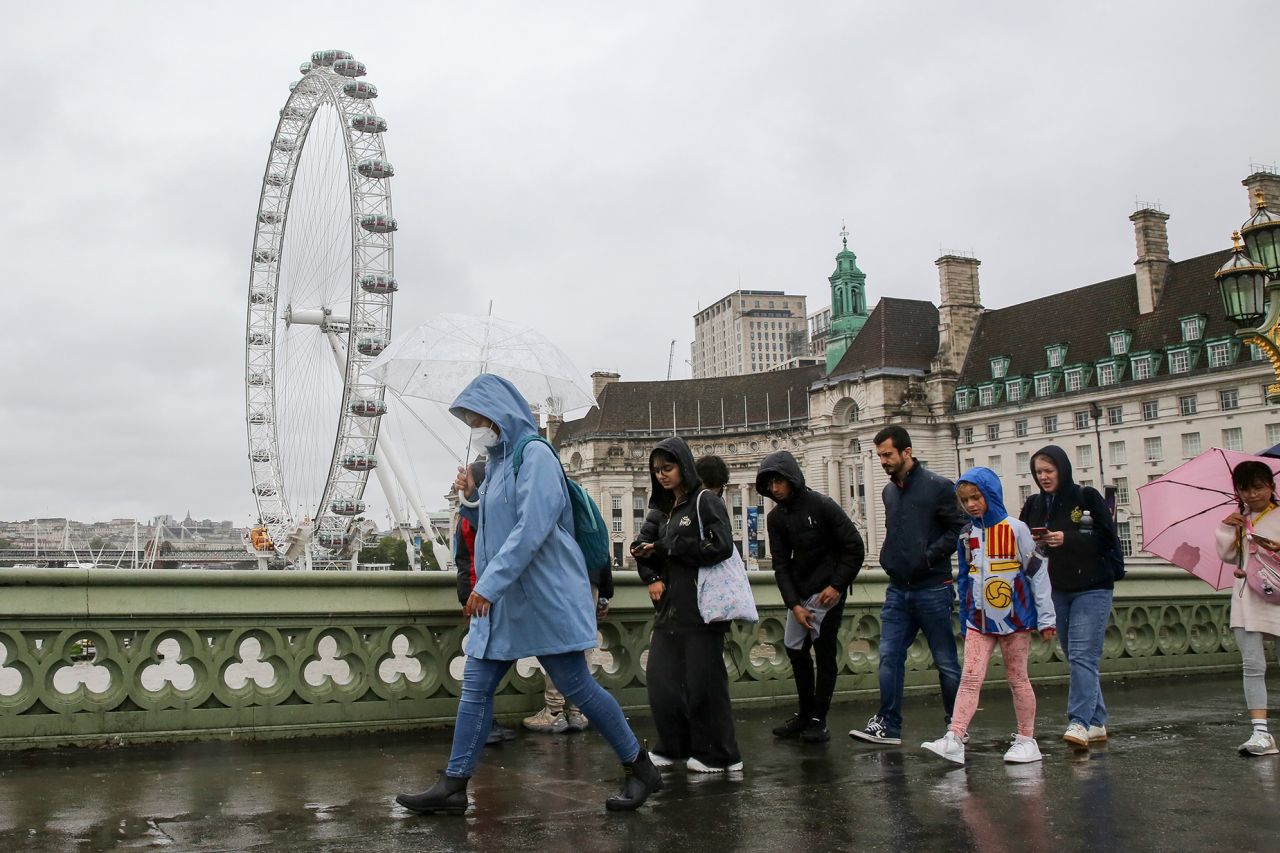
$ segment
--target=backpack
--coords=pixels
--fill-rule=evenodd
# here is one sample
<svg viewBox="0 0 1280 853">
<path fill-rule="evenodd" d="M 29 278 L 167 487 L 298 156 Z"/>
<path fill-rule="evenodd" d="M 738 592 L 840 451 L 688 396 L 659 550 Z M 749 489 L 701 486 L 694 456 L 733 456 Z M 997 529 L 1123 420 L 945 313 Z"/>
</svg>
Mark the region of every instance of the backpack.
<svg viewBox="0 0 1280 853">
<path fill-rule="evenodd" d="M 1099 542 L 1098 547 L 1099 558 L 1103 566 L 1108 569 L 1114 581 L 1122 580 L 1126 575 L 1126 570 L 1122 548 L 1118 535 L 1114 527 L 1114 518 L 1112 518 L 1112 526 L 1100 525 L 1094 520 L 1093 536 L 1097 537 L 1100 532 L 1105 534 L 1110 541 L 1105 543 Z M 1085 503 L 1085 488 L 1075 484 L 1075 491 L 1072 496 L 1076 504 L 1083 507 Z M 1040 509 L 1047 521 L 1049 513 L 1042 491 L 1039 497 Z M 1105 501 L 1098 495 L 1099 499 L 1098 503 L 1110 517 Z M 1089 486 L 1089 491 L 1097 492 Z"/>
<path fill-rule="evenodd" d="M 599 507 L 581 485 L 568 476 L 563 475 L 568 491 L 574 526 L 573 537 L 583 555 L 589 576 L 594 579 L 612 567 L 612 560 L 609 534 Z M 514 476 L 518 476 L 526 446 L 535 440 L 549 447 L 558 460 L 559 456 L 554 446 L 544 437 L 535 434 L 523 437 L 516 444 L 513 455 Z"/>
</svg>

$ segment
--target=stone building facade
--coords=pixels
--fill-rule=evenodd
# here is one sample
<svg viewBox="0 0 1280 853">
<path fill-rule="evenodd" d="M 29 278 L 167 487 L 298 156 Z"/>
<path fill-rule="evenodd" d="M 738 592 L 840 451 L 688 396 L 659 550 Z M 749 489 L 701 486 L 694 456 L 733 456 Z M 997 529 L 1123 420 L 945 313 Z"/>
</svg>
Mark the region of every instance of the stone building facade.
<svg viewBox="0 0 1280 853">
<path fill-rule="evenodd" d="M 903 423 L 911 433 L 916 458 L 950 478 L 972 465 L 987 465 L 1003 476 L 1006 502 L 1015 512 L 1033 489 L 1029 456 L 1046 443 L 1060 444 L 1071 456 L 1077 481 L 1099 488 L 1115 487 L 1121 537 L 1137 564 L 1156 560 L 1139 554 L 1142 529 L 1136 488 L 1213 445 L 1254 452 L 1280 443 L 1280 407 L 1267 402 L 1266 386 L 1275 380 L 1270 365 L 1237 339 L 1223 315 L 1214 273 L 1229 256 L 1228 250 L 1178 261 L 1170 257 L 1165 212 L 1146 207 L 1132 215 L 1137 251 L 1133 273 L 994 310 L 982 307 L 978 259 L 953 253 L 937 259 L 939 302 L 882 297 L 834 364 L 753 376 L 671 382 L 623 382 L 611 373 L 598 396 L 600 408 L 559 428 L 555 438 L 569 469 L 598 500 L 615 527 L 615 553 L 622 556 L 642 517 L 649 487 L 648 450 L 673 431 L 688 438 L 696 454 L 718 449 L 730 463 L 733 479 L 728 498 L 732 512 L 754 503 L 767 511 L 771 502 L 753 493 L 754 469 L 771 449 L 785 447 L 797 455 L 810 485 L 836 498 L 860 528 L 874 562 L 883 533 L 880 493 L 887 480 L 874 455 L 873 435 L 887 423 Z M 1280 211 L 1280 176 L 1260 172 L 1243 181 L 1251 194 L 1260 191 L 1269 208 Z"/>
<path fill-rule="evenodd" d="M 781 291 L 737 290 L 694 314 L 694 339 L 691 345 L 691 362 L 694 378 L 705 378 L 770 371 L 794 356 L 808 355 L 808 334 L 805 296 L 788 294 Z"/>
</svg>

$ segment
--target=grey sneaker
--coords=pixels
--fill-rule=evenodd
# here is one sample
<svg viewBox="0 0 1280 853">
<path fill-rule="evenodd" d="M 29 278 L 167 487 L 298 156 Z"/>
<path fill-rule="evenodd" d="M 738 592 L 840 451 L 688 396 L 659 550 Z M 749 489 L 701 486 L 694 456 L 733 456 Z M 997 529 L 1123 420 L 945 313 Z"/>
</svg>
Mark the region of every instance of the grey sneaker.
<svg viewBox="0 0 1280 853">
<path fill-rule="evenodd" d="M 1238 749 L 1239 754 L 1243 756 L 1262 756 L 1280 753 L 1273 736 L 1268 732 L 1263 732 L 1255 730 L 1249 740 L 1240 745 Z"/>
<path fill-rule="evenodd" d="M 555 713 L 544 707 L 538 713 L 523 719 L 522 723 L 525 728 L 535 732 L 556 734 L 565 732 L 569 725 L 567 718 L 563 712 Z"/>
<path fill-rule="evenodd" d="M 586 730 L 589 726 L 589 719 L 577 708 L 566 711 L 564 715 L 567 723 L 566 730 L 570 732 L 581 732 Z"/>
<path fill-rule="evenodd" d="M 901 733 L 893 733 L 889 731 L 883 718 L 878 715 L 872 715 L 864 729 L 853 729 L 848 733 L 851 737 L 873 743 L 889 745 L 901 745 Z"/>
</svg>

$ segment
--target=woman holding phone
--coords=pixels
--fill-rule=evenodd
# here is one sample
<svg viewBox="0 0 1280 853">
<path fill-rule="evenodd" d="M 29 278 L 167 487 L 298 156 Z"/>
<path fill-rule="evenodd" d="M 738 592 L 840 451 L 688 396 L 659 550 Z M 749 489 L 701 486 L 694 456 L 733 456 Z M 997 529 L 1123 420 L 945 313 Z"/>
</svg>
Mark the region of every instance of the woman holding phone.
<svg viewBox="0 0 1280 853">
<path fill-rule="evenodd" d="M 1237 464 L 1231 473 L 1240 508 L 1226 517 L 1218 529 L 1216 542 L 1218 555 L 1224 562 L 1236 562 L 1238 566 L 1231 602 L 1230 623 L 1242 657 L 1244 692 L 1252 729 L 1250 738 L 1238 747 L 1239 754 L 1246 756 L 1272 755 L 1280 751 L 1268 728 L 1267 709 L 1265 642 L 1280 636 L 1280 602 L 1274 603 L 1249 582 L 1248 573 L 1260 570 L 1259 562 L 1280 563 L 1280 556 L 1273 553 L 1280 549 L 1280 512 L 1275 512 L 1277 505 L 1274 476 L 1268 465 L 1259 461 L 1249 460 Z M 1246 559 L 1240 560 L 1242 549 Z"/>
<path fill-rule="evenodd" d="M 1031 472 L 1041 491 L 1027 499 L 1019 518 L 1030 527 L 1039 550 L 1047 554 L 1058 639 L 1069 661 L 1068 725 L 1062 740 L 1080 749 L 1107 740 L 1107 713 L 1100 684 L 1099 669 L 1105 634 L 1111 613 L 1114 577 L 1111 568 L 1102 558 L 1103 550 L 1115 545 L 1115 523 L 1102 497 L 1095 489 L 1078 485 L 1073 481 L 1071 464 L 1064 449 L 1052 444 L 1037 451 L 1031 459 Z M 1092 529 L 1081 530 L 1086 511 L 1092 520 Z"/>
</svg>

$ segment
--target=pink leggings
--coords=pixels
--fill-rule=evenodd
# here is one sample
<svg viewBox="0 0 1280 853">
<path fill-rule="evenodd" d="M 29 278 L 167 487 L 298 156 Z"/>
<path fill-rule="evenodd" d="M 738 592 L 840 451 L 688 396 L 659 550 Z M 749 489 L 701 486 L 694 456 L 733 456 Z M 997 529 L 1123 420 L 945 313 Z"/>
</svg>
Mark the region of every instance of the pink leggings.
<svg viewBox="0 0 1280 853">
<path fill-rule="evenodd" d="M 980 692 L 994 648 L 999 643 L 1005 664 L 1007 680 L 1012 692 L 1019 735 L 1034 737 L 1036 699 L 1027 671 L 1031 635 L 1027 631 L 1004 635 L 984 634 L 971 628 L 966 632 L 963 673 L 954 706 L 950 730 L 960 737 L 964 736 L 977 709 Z"/>
</svg>

